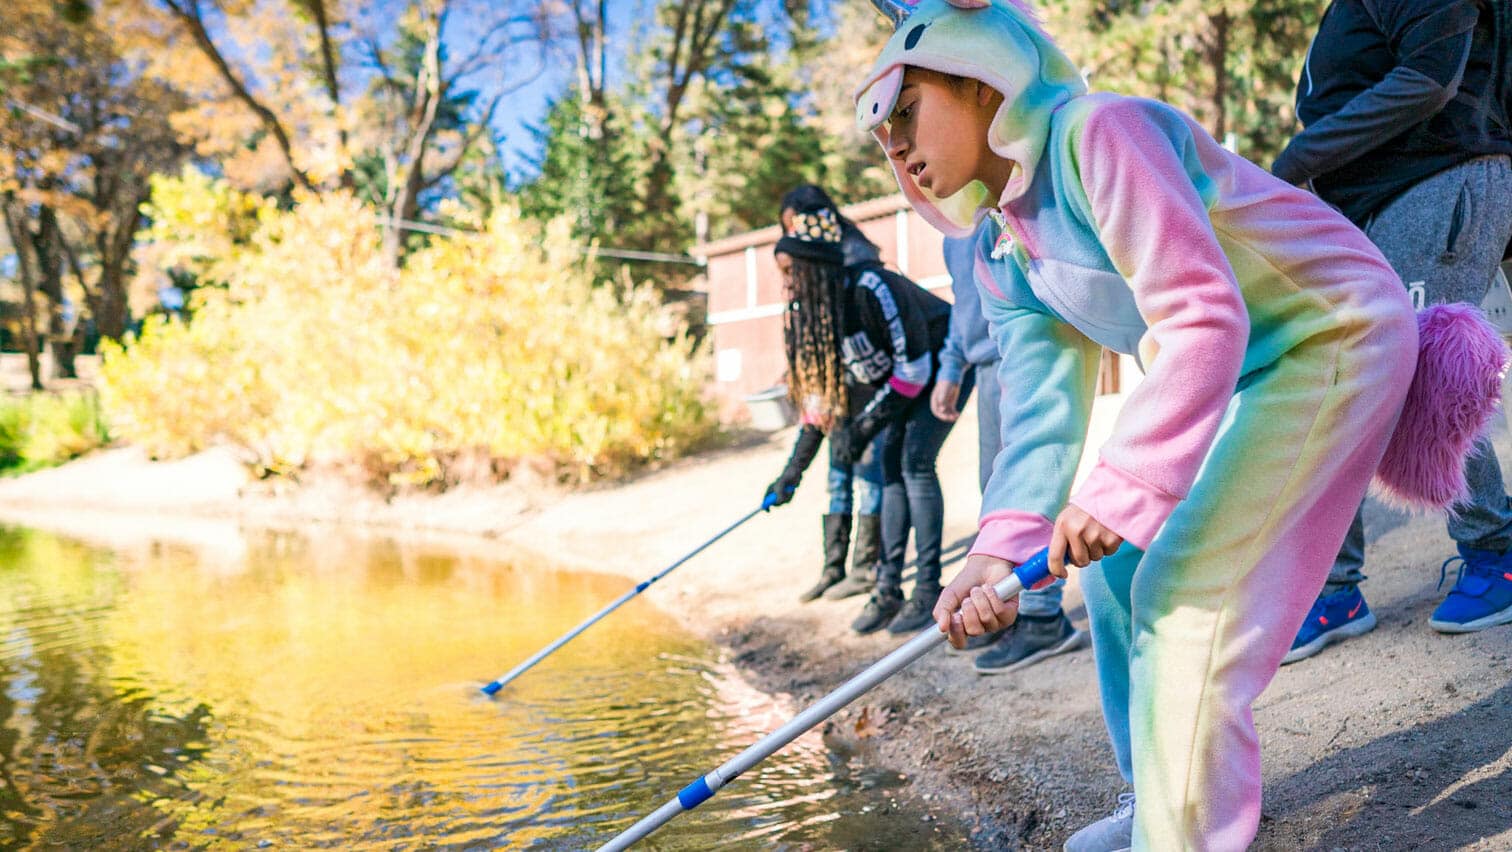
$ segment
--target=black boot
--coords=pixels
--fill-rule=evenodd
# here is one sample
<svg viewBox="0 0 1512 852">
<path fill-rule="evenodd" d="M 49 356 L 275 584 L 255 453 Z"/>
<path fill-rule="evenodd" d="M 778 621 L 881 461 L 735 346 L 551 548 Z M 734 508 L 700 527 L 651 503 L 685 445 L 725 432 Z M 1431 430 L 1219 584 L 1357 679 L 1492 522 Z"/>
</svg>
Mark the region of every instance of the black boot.
<svg viewBox="0 0 1512 852">
<path fill-rule="evenodd" d="M 938 581 L 931 582 L 921 578 L 916 584 L 908 600 L 888 627 L 889 633 L 896 634 L 912 633 L 933 623 L 932 612 L 939 599 L 942 589 Z"/>
<path fill-rule="evenodd" d="M 825 562 L 819 582 L 804 592 L 799 598 L 800 602 L 806 603 L 818 598 L 828 589 L 845 579 L 845 562 L 850 543 L 851 524 L 852 520 L 850 514 L 825 514 L 823 520 Z"/>
<path fill-rule="evenodd" d="M 851 625 L 854 632 L 864 635 L 878 631 L 890 623 L 903 605 L 901 591 L 895 587 L 878 585 L 873 591 L 862 612 Z"/>
<path fill-rule="evenodd" d="M 845 579 L 826 590 L 823 595 L 826 599 L 836 600 L 870 592 L 875 584 L 877 566 L 881 552 L 881 535 L 880 516 L 876 514 L 862 514 L 857 516 L 854 547 L 850 571 Z"/>
</svg>

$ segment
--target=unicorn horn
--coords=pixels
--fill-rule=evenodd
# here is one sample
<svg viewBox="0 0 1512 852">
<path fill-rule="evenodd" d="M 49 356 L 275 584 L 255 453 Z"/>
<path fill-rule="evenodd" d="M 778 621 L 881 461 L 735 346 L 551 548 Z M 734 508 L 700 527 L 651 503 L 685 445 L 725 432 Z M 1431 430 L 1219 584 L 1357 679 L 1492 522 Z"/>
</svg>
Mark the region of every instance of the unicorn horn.
<svg viewBox="0 0 1512 852">
<path fill-rule="evenodd" d="M 913 6 L 900 0 L 872 0 L 873 5 L 886 17 L 890 20 L 895 28 L 900 27 L 913 11 Z"/>
</svg>

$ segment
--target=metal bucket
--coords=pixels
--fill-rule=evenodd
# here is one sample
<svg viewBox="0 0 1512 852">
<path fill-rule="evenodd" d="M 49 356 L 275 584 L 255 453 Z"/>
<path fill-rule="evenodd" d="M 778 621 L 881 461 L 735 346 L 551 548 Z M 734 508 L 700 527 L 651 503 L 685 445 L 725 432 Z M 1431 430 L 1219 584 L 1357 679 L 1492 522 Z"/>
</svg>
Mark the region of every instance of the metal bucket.
<svg viewBox="0 0 1512 852">
<path fill-rule="evenodd" d="M 750 415 L 750 426 L 756 430 L 769 432 L 777 431 L 792 425 L 796 420 L 796 413 L 788 395 L 788 390 L 785 384 L 780 384 L 744 397 Z"/>
</svg>

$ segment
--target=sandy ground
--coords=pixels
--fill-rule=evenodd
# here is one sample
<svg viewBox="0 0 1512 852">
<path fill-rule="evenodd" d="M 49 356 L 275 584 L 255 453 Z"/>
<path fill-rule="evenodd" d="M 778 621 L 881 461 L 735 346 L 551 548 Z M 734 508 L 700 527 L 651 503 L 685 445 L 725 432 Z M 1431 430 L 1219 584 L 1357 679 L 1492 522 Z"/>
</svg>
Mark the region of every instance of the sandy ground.
<svg viewBox="0 0 1512 852">
<path fill-rule="evenodd" d="M 1265 799 L 1257 849 L 1512 849 L 1512 626 L 1460 637 L 1438 635 L 1425 622 L 1442 595 L 1434 590 L 1440 562 L 1453 552 L 1440 520 L 1401 517 L 1371 505 L 1367 595 L 1381 623 L 1373 633 L 1281 671 L 1255 707 L 1264 756 Z M 643 579 L 754 508 L 786 456 L 789 432 L 670 465 L 627 484 L 574 493 L 525 483 L 384 500 L 337 482 L 271 485 L 250 481 L 232 454 L 220 450 L 173 463 L 152 463 L 130 448 L 106 451 L 57 469 L 0 482 L 0 517 L 107 542 L 139 536 L 143 517 L 173 514 L 176 533 L 214 543 L 227 525 L 356 524 L 403 536 L 445 537 L 461 547 L 522 549 L 559 564 Z M 1122 788 L 1103 731 L 1091 654 L 1084 650 L 1006 677 L 978 678 L 967 658 L 936 652 L 857 702 L 828 726 L 825 742 L 908 776 L 913 802 L 941 818 L 965 821 L 979 849 L 1056 848 L 1072 830 L 1107 813 Z M 725 646 L 750 682 L 797 707 L 825 693 L 900 643 L 895 637 L 853 637 L 847 628 L 860 600 L 797 605 L 795 595 L 818 575 L 824 476 L 816 466 L 793 503 L 753 519 L 646 593 L 652 602 L 696 632 Z M 968 412 L 947 443 L 940 465 L 947 498 L 947 576 L 957 569 L 974 529 L 977 504 L 974 420 Z M 1074 576 L 1066 597 L 1067 611 L 1084 627 L 1085 614 Z M 1512 458 L 1504 426 L 1497 435 L 1503 458 Z"/>
</svg>

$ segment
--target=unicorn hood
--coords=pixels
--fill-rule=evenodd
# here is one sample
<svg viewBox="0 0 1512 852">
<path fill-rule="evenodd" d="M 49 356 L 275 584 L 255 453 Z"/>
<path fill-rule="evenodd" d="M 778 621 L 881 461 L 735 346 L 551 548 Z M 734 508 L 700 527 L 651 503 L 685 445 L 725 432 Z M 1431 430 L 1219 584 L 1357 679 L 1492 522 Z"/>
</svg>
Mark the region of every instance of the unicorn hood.
<svg viewBox="0 0 1512 852">
<path fill-rule="evenodd" d="M 989 146 L 996 154 L 1018 164 L 997 205 L 1005 204 L 1022 195 L 1033 179 L 1045 147 L 1053 110 L 1088 90 L 1079 70 L 1045 33 L 1029 8 L 1018 0 L 924 0 L 911 7 L 892 0 L 874 0 L 896 24 L 896 31 L 856 93 L 858 126 L 873 133 L 886 152 L 890 144 L 887 123 L 901 89 L 906 65 L 983 81 L 1005 97 L 989 129 Z M 944 199 L 921 187 L 897 162 L 888 157 L 899 184 L 915 209 L 941 231 L 957 237 L 971 233 L 980 210 L 994 205 L 987 187 L 978 180 Z"/>
</svg>

